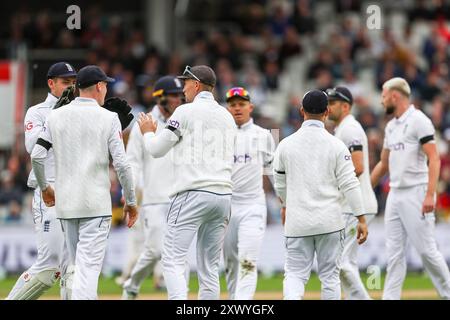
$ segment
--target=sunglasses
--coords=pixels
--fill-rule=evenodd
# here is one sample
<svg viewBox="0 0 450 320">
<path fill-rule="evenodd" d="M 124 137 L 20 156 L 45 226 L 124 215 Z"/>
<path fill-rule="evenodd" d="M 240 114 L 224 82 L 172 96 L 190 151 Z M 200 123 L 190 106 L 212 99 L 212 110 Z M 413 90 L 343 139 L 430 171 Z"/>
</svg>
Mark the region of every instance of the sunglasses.
<svg viewBox="0 0 450 320">
<path fill-rule="evenodd" d="M 191 72 L 191 68 L 188 64 L 185 68 L 184 73 L 183 71 L 183 76 L 187 76 L 189 75 L 195 79 L 196 80 L 200 82 L 202 82 L 196 75 Z"/>
<path fill-rule="evenodd" d="M 336 96 L 347 102 L 351 104 L 351 100 L 347 97 L 338 91 L 334 88 L 332 89 L 327 89 L 326 91 L 327 95 L 332 97 L 336 97 Z"/>
<path fill-rule="evenodd" d="M 235 87 L 230 89 L 229 89 L 226 94 L 226 98 L 228 99 L 234 96 L 248 97 L 248 91 L 241 87 Z"/>
</svg>

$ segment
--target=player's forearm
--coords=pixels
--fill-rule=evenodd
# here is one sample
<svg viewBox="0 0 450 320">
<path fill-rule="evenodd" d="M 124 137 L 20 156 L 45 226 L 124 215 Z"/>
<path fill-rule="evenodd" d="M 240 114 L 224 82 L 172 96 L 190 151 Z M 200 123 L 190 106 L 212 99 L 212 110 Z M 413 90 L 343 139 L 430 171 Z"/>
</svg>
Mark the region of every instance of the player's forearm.
<svg viewBox="0 0 450 320">
<path fill-rule="evenodd" d="M 355 217 L 358 217 L 365 214 L 363 204 L 361 190 L 359 186 L 354 188 L 346 190 L 344 193 L 344 195 L 350 207 L 352 212 Z"/>
<path fill-rule="evenodd" d="M 373 187 L 377 186 L 380 180 L 383 176 L 387 174 L 388 170 L 387 166 L 385 166 L 380 160 L 374 168 L 371 174 L 371 183 L 372 187 Z"/>
<path fill-rule="evenodd" d="M 429 160 L 428 183 L 427 191 L 427 195 L 429 195 L 433 196 L 436 192 L 440 171 L 440 160 L 438 156 L 435 157 Z"/>
<path fill-rule="evenodd" d="M 167 154 L 170 150 L 176 143 L 179 139 L 170 130 L 165 129 L 157 136 L 151 132 L 145 133 L 143 137 L 144 141 L 144 147 L 145 151 L 151 154 L 154 158 L 158 158 L 162 157 Z"/>
<path fill-rule="evenodd" d="M 45 160 L 47 156 L 47 149 L 43 147 L 40 145 L 35 145 L 35 146 L 32 151 L 31 156 L 31 161 L 33 170 L 38 184 L 41 190 L 45 190 L 47 188 L 48 184 L 45 174 Z"/>
<path fill-rule="evenodd" d="M 274 186 L 275 192 L 280 198 L 281 199 L 284 206 L 286 205 L 286 198 L 287 192 L 286 181 L 286 177 L 284 173 L 279 173 L 275 172 L 274 175 Z"/>
<path fill-rule="evenodd" d="M 132 206 L 136 206 L 137 204 L 135 193 L 135 187 L 131 167 L 124 167 L 117 171 L 118 178 L 123 190 L 123 192 L 125 199 L 127 205 Z"/>
</svg>

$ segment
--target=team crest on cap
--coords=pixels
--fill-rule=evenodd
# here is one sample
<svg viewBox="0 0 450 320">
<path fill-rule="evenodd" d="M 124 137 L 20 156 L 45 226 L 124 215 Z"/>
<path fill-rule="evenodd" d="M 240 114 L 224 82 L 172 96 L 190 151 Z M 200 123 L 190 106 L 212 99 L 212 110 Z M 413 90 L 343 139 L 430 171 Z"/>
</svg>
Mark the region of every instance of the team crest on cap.
<svg viewBox="0 0 450 320">
<path fill-rule="evenodd" d="M 65 64 L 68 70 L 68 71 L 72 72 L 73 70 L 73 68 L 67 63 Z"/>
</svg>

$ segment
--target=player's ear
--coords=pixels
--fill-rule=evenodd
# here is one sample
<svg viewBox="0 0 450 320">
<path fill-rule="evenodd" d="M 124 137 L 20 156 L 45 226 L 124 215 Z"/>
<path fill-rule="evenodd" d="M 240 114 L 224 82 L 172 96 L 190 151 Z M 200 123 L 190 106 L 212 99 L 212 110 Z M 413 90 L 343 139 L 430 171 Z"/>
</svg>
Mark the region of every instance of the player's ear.
<svg viewBox="0 0 450 320">
<path fill-rule="evenodd" d="M 303 107 L 302 106 L 299 110 L 299 112 L 302 118 L 303 116 L 303 119 L 305 115 Z"/>
<path fill-rule="evenodd" d="M 254 108 L 254 106 L 251 102 L 249 108 L 250 106 L 250 113 L 253 112 Z"/>
<path fill-rule="evenodd" d="M 50 78 L 47 80 L 48 87 L 50 88 L 50 92 L 54 87 L 55 85 L 55 83 L 54 79 Z"/>
</svg>

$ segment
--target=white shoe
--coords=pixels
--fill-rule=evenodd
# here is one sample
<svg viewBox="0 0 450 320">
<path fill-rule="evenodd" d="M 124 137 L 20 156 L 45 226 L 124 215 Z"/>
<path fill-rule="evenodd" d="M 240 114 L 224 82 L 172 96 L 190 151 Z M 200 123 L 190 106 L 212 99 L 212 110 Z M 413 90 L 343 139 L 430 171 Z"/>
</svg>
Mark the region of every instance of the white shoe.
<svg viewBox="0 0 450 320">
<path fill-rule="evenodd" d="M 121 300 L 136 300 L 138 295 L 137 293 L 126 291 L 128 290 L 123 290 Z"/>
</svg>

